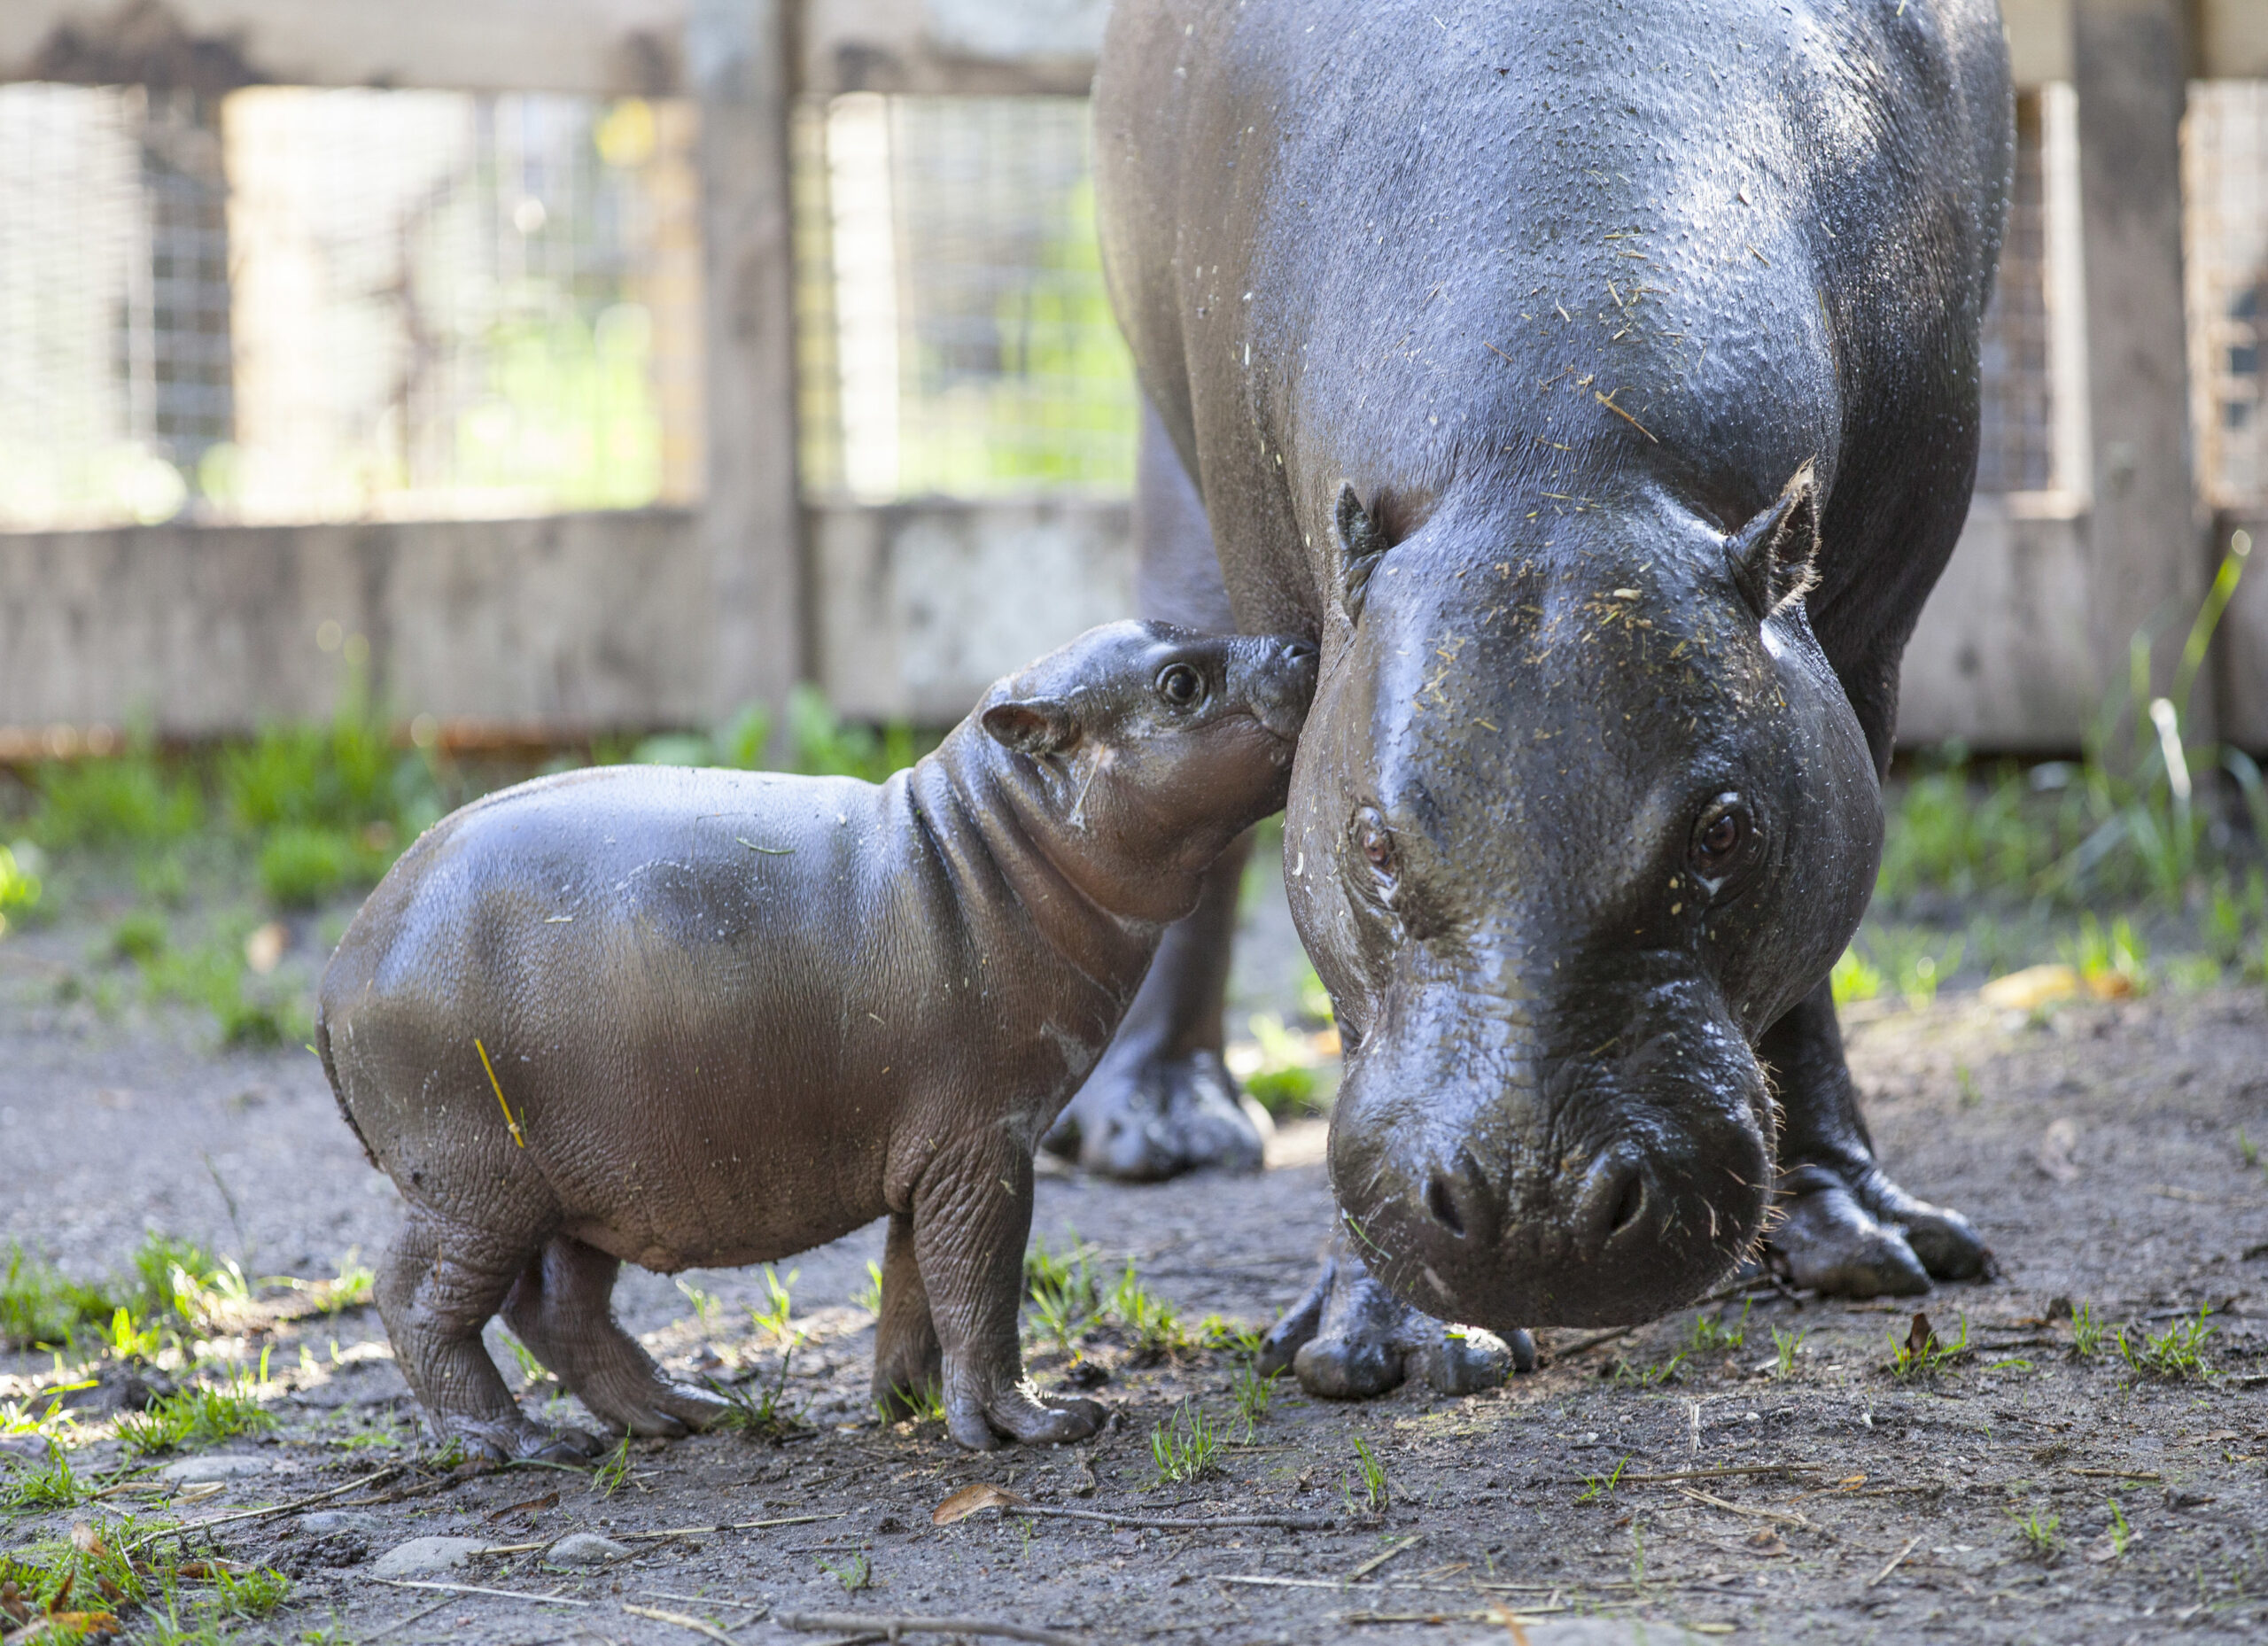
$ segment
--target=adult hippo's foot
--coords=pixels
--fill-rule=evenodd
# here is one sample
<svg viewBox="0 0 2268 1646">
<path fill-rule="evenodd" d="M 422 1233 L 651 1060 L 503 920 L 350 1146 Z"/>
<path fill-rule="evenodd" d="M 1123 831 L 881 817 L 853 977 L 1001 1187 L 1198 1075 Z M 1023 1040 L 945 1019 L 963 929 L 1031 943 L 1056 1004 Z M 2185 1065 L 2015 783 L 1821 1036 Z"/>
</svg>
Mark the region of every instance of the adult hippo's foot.
<svg viewBox="0 0 2268 1646">
<path fill-rule="evenodd" d="M 1114 1047 L 1044 1140 L 1045 1146 L 1097 1175 L 1130 1182 L 1161 1181 L 1201 1167 L 1250 1173 L 1262 1169 L 1265 1137 L 1216 1050 L 1201 1049 L 1173 1055 L 1120 1043 Z"/>
<path fill-rule="evenodd" d="M 1969 1280 L 1990 1276 L 1992 1255 L 1970 1222 L 1958 1212 L 1919 1200 L 1893 1182 L 1880 1168 L 1859 1107 L 1828 985 L 1823 984 L 1768 1029 L 1757 1051 L 1777 1075 L 1784 1113 L 1777 1199 L 1782 1217 L 1767 1234 L 1767 1247 L 1795 1285 L 1839 1297 L 1912 1296 L 1930 1290 L 1931 1280 Z"/>
<path fill-rule="evenodd" d="M 1477 1328 L 1451 1326 L 1396 1300 L 1351 1253 L 1341 1250 L 1330 1256 L 1312 1289 L 1266 1334 L 1258 1361 L 1263 1377 L 1290 1370 L 1308 1394 L 1329 1399 L 1363 1399 L 1388 1392 L 1415 1375 L 1444 1394 L 1466 1394 L 1497 1386 L 1514 1372 L 1534 1370 L 1535 1347 L 1527 1331 L 1514 1331 L 1509 1340 Z"/>
<path fill-rule="evenodd" d="M 1827 1294 L 1856 1298 L 1914 1295 L 1930 1291 L 1932 1279 L 1963 1280 L 1983 1277 L 1990 1268 L 1990 1254 L 1969 1221 L 1957 1212 L 1922 1202 L 1909 1195 L 1870 1161 L 1847 1174 L 1814 1164 L 1800 1164 L 1780 1174 L 1779 1187 L 1784 1219 L 1768 1236 L 1768 1250 L 1783 1263 L 1793 1284 Z"/>
<path fill-rule="evenodd" d="M 1198 908 L 1169 930 L 1117 1035 L 1085 1083 L 1043 1140 L 1044 1147 L 1097 1175 L 1126 1181 L 1157 1181 L 1202 1168 L 1254 1172 L 1263 1165 L 1265 1113 L 1243 1097 L 1223 1061 L 1223 1001 L 1239 881 L 1251 849 L 1248 836 L 1225 853 L 1208 873 Z"/>
</svg>

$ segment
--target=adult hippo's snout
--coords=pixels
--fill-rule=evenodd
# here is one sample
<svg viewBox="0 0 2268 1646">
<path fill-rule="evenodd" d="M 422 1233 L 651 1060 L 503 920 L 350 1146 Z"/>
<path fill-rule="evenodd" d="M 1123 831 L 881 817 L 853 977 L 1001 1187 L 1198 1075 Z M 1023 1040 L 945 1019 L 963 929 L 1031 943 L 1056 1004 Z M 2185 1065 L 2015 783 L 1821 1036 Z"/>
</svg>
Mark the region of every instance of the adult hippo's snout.
<svg viewBox="0 0 2268 1646">
<path fill-rule="evenodd" d="M 1382 1280 L 1432 1314 L 1507 1332 L 1520 1326 L 1619 1324 L 1651 1317 L 1708 1289 L 1750 1248 L 1763 1224 L 1770 1176 L 1770 1107 L 1763 1074 L 1736 1027 L 1702 988 L 1671 986 L 1645 992 L 1619 1033 L 1597 1024 L 1598 1011 L 1522 1013 L 1508 1022 L 1452 986 L 1418 990 L 1408 1009 L 1394 1009 L 1355 1053 L 1334 1113 L 1330 1156 L 1332 1184 L 1351 1238 Z M 1588 1043 L 1573 1054 L 1534 1051 L 1534 1023 L 1558 1020 Z M 1503 1037 L 1493 1050 L 1464 1049 L 1478 1024 Z"/>
</svg>

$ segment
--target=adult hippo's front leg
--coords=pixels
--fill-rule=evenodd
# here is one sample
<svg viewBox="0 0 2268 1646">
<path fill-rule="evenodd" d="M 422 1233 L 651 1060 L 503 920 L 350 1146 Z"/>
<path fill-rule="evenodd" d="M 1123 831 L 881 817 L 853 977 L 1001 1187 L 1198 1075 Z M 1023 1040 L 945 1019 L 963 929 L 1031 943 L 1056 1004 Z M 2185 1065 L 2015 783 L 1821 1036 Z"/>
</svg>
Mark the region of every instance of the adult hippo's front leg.
<svg viewBox="0 0 2268 1646">
<path fill-rule="evenodd" d="M 1241 879 L 1252 849 L 1248 836 L 1224 853 L 1208 873 L 1198 909 L 1169 928 L 1141 989 L 1104 1056 L 1043 1141 L 1049 1150 L 1100 1176 L 1131 1181 L 1156 1181 L 1202 1168 L 1256 1172 L 1262 1163 L 1263 1135 L 1224 1063 L 1223 1008 Z M 1207 633 L 1237 633 L 1203 506 L 1155 412 L 1146 404 L 1139 441 L 1133 528 L 1138 554 L 1137 603 L 1140 615 Z"/>
</svg>

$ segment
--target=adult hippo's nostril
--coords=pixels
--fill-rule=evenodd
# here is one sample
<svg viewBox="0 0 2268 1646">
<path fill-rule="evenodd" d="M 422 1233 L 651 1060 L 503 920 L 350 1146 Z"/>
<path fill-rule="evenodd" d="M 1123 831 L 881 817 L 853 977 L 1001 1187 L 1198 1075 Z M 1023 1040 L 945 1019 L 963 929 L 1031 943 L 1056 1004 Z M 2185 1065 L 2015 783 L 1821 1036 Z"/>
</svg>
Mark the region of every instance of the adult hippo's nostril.
<svg viewBox="0 0 2268 1646">
<path fill-rule="evenodd" d="M 1580 1249 L 1596 1254 L 1644 1219 L 1650 1199 L 1650 1186 L 1643 1166 L 1635 1157 L 1618 1150 L 1605 1153 L 1592 1162 L 1577 1184 L 1572 1199 L 1570 1223 Z"/>
<path fill-rule="evenodd" d="M 1423 1205 L 1430 1217 L 1456 1240 L 1493 1243 L 1497 1236 L 1500 1220 L 1495 1196 L 1480 1166 L 1469 1152 L 1460 1148 L 1454 1161 L 1438 1167 L 1428 1176 Z"/>
</svg>

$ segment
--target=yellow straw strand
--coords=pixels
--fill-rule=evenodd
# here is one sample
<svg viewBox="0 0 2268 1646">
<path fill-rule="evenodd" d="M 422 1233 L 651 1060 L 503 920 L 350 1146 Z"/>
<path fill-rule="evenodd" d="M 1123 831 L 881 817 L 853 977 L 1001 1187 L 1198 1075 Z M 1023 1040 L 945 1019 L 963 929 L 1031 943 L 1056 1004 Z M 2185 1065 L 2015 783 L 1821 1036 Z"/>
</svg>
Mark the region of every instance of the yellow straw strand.
<svg viewBox="0 0 2268 1646">
<path fill-rule="evenodd" d="M 509 1129 L 517 1146 L 523 1148 L 526 1147 L 524 1135 L 506 1100 L 488 1055 L 479 1038 L 476 1037 L 475 1046 L 508 1124 Z"/>
</svg>

